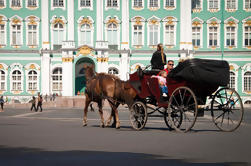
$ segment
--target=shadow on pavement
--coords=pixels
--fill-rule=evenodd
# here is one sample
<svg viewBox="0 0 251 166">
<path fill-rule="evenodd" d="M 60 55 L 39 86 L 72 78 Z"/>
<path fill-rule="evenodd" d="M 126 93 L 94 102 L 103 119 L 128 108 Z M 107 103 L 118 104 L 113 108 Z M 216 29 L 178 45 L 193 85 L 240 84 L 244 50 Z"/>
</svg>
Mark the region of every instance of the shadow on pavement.
<svg viewBox="0 0 251 166">
<path fill-rule="evenodd" d="M 3 166 L 56 166 L 82 166 L 85 164 L 93 166 L 99 165 L 120 166 L 138 166 L 142 165 L 147 166 L 168 166 L 166 165 L 175 166 L 239 166 L 243 166 L 249 165 L 246 163 L 195 163 L 191 161 L 172 159 L 166 159 L 162 156 L 158 156 L 154 155 L 137 153 L 117 152 L 90 151 L 45 151 L 41 149 L 29 148 L 12 148 L 4 146 L 0 146 L 0 165 Z"/>
</svg>

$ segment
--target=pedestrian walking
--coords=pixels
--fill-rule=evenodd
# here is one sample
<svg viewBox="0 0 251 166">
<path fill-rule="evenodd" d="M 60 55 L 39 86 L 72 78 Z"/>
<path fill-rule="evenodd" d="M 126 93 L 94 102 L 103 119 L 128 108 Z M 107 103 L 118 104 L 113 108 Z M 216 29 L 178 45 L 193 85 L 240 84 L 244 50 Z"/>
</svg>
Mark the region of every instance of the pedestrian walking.
<svg viewBox="0 0 251 166">
<path fill-rule="evenodd" d="M 36 105 L 36 100 L 35 96 L 32 96 L 32 102 L 31 100 L 32 105 L 30 110 L 31 110 L 32 112 L 34 107 L 34 111 L 37 112 Z"/>
<path fill-rule="evenodd" d="M 46 93 L 45 98 L 45 102 L 47 102 L 48 96 Z"/>
<path fill-rule="evenodd" d="M 1 108 L 0 112 L 4 112 L 4 108 L 3 110 L 4 104 L 4 100 L 2 95 L 0 98 L 0 102 Z"/>
<path fill-rule="evenodd" d="M 42 95 L 41 96 L 39 92 L 38 94 L 37 103 L 37 112 L 40 106 L 40 112 L 42 112 L 42 104 L 43 100 Z"/>
</svg>

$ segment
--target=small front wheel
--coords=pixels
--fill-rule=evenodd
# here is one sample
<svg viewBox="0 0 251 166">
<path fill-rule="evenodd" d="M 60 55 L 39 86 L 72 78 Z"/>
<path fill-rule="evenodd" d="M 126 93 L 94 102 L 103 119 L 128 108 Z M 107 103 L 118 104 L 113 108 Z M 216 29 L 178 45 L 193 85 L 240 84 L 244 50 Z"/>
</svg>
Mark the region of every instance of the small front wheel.
<svg viewBox="0 0 251 166">
<path fill-rule="evenodd" d="M 145 125 L 147 121 L 147 110 L 146 106 L 143 102 L 137 101 L 138 102 L 134 102 L 130 109 L 130 120 L 132 127 L 136 130 L 141 130 Z"/>
</svg>

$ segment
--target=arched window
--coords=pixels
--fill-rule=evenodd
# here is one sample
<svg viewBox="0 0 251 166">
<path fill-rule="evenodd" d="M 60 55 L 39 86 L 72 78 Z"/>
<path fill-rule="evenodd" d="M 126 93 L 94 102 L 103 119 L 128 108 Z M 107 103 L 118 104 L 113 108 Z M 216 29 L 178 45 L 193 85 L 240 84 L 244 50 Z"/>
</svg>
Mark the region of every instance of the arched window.
<svg viewBox="0 0 251 166">
<path fill-rule="evenodd" d="M 38 89 L 37 84 L 38 86 L 37 80 L 38 82 L 38 76 L 36 71 L 35 70 L 31 70 L 30 72 L 29 70 L 28 77 L 28 90 L 37 90 Z"/>
<path fill-rule="evenodd" d="M 235 73 L 231 71 L 230 74 L 230 78 L 229 87 L 235 89 L 235 82 L 236 78 L 235 77 Z"/>
<path fill-rule="evenodd" d="M 52 90 L 55 91 L 62 91 L 62 68 L 57 68 L 53 70 L 52 75 Z"/>
<path fill-rule="evenodd" d="M 62 45 L 62 42 L 64 38 L 63 39 L 64 35 L 64 29 L 63 24 L 62 24 L 58 22 L 59 23 L 56 23 L 53 27 L 53 38 L 54 42 L 53 40 L 54 45 Z"/>
<path fill-rule="evenodd" d="M 91 45 L 91 26 L 88 24 L 82 24 L 80 30 L 80 44 L 82 45 L 86 44 L 84 45 Z"/>
<path fill-rule="evenodd" d="M 21 90 L 22 90 L 22 75 L 20 71 L 18 70 L 14 70 L 12 73 L 12 90 L 16 91 Z"/>
<path fill-rule="evenodd" d="M 118 75 L 119 73 L 118 69 L 114 67 L 112 67 L 108 69 L 108 73 L 111 74 Z"/>
<path fill-rule="evenodd" d="M 244 91 L 246 91 L 250 92 L 251 90 L 251 72 L 250 71 L 245 73 L 244 74 Z"/>
<path fill-rule="evenodd" d="M 244 104 L 248 104 L 251 105 L 251 101 L 249 100 L 247 100 L 247 102 L 246 100 Z"/>
<path fill-rule="evenodd" d="M 5 72 L 2 70 L 0 70 L 0 90 L 5 90 Z"/>
<path fill-rule="evenodd" d="M 118 28 L 116 24 L 114 23 L 110 23 L 109 25 L 108 23 L 107 32 L 107 36 L 108 44 L 111 45 L 118 45 L 118 41 L 117 39 L 118 35 L 117 32 L 118 34 L 118 29 L 116 28 Z"/>
</svg>

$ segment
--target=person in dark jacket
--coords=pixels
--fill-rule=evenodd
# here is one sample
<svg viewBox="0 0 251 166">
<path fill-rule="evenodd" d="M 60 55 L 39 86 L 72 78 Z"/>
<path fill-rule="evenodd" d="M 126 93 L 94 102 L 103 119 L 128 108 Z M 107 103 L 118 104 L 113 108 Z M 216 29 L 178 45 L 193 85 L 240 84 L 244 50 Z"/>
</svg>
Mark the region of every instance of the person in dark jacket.
<svg viewBox="0 0 251 166">
<path fill-rule="evenodd" d="M 37 103 L 37 112 L 40 106 L 40 112 L 42 112 L 42 104 L 43 100 L 42 95 L 41 96 L 39 92 L 38 94 Z"/>
<path fill-rule="evenodd" d="M 37 111 L 36 108 L 36 100 L 35 96 L 32 96 L 32 102 L 31 100 L 32 105 L 30 110 L 33 111 L 33 107 L 35 111 Z"/>
<path fill-rule="evenodd" d="M 151 61 L 152 69 L 156 69 L 163 70 L 165 65 L 166 65 L 167 61 L 166 63 L 166 54 L 165 56 L 163 46 L 161 43 L 157 45 L 157 51 L 154 52 L 152 56 Z"/>
<path fill-rule="evenodd" d="M 3 109 L 4 104 L 4 100 L 2 95 L 0 98 L 0 106 L 1 104 L 0 112 L 4 112 L 4 107 Z"/>
</svg>

